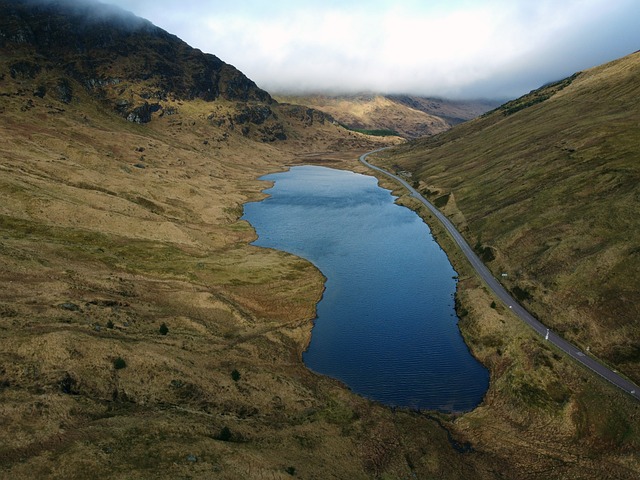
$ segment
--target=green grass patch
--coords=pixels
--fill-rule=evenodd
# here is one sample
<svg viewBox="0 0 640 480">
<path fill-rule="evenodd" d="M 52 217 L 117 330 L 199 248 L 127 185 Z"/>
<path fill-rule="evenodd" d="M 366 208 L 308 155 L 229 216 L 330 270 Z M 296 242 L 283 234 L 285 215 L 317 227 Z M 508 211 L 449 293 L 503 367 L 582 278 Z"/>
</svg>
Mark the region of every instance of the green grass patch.
<svg viewBox="0 0 640 480">
<path fill-rule="evenodd" d="M 517 99 L 506 103 L 494 110 L 492 112 L 498 111 L 507 116 L 532 106 L 543 102 L 549 99 L 559 91 L 571 84 L 580 73 L 580 71 L 571 76 L 559 81 L 550 83 L 532 91 L 528 94 Z M 485 116 L 491 113 L 490 111 Z"/>
<path fill-rule="evenodd" d="M 316 413 L 316 419 L 321 419 L 333 424 L 344 426 L 351 424 L 355 420 L 357 419 L 357 414 L 349 407 L 334 400 L 330 400 L 326 406 L 326 407 Z"/>
<path fill-rule="evenodd" d="M 34 246 L 34 250 L 44 245 L 54 249 L 60 248 L 60 258 L 68 258 L 74 261 L 98 261 L 113 269 L 121 269 L 134 272 L 144 272 L 181 277 L 191 277 L 198 263 L 202 262 L 203 258 L 187 253 L 176 245 L 148 240 L 141 240 L 104 234 L 88 230 L 53 226 L 0 214 L 0 228 L 6 236 L 19 240 L 25 240 Z"/>
<path fill-rule="evenodd" d="M 447 193 L 436 198 L 433 202 L 434 205 L 438 208 L 442 208 L 446 206 L 448 202 L 450 197 L 450 193 Z"/>
<path fill-rule="evenodd" d="M 632 452 L 640 447 L 640 437 L 635 425 L 629 421 L 628 415 L 623 411 L 603 403 L 600 396 L 590 391 L 585 391 L 578 397 L 577 406 L 573 413 L 573 420 L 577 428 L 576 437 L 582 440 L 588 440 L 596 450 L 607 450 L 613 448 L 625 448 Z"/>
<path fill-rule="evenodd" d="M 390 129 L 363 129 L 348 127 L 350 126 L 343 124 L 339 124 L 344 128 L 348 130 L 368 135 L 375 136 L 383 137 L 390 136 L 401 136 L 397 131 Z"/>
</svg>

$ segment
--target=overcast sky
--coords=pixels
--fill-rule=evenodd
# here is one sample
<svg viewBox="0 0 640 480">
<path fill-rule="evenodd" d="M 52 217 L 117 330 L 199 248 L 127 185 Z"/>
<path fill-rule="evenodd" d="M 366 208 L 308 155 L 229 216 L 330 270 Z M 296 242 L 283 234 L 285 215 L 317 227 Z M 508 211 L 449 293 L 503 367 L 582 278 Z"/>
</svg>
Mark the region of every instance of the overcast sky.
<svg viewBox="0 0 640 480">
<path fill-rule="evenodd" d="M 101 0 L 119 6 L 149 20 L 195 47 L 215 55 L 238 68 L 261 87 L 272 93 L 310 91 L 405 93 L 454 98 L 514 98 L 545 83 L 640 50 L 640 0 L 315 0 L 285 0 L 269 1 L 247 0 Z"/>
</svg>

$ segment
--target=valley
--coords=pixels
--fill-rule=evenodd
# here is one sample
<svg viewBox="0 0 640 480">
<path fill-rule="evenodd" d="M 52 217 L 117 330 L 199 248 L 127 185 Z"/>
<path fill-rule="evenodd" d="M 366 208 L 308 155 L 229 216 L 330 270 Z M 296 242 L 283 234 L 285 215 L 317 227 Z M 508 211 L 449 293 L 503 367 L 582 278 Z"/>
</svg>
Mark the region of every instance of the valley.
<svg viewBox="0 0 640 480">
<path fill-rule="evenodd" d="M 307 370 L 302 362 L 325 279 L 309 262 L 283 252 L 251 246 L 256 231 L 241 218 L 244 204 L 264 198 L 262 175 L 309 164 L 367 173 L 358 156 L 380 147 L 395 146 L 369 158 L 391 171 L 409 171 L 411 183 L 448 215 L 495 273 L 510 272 L 505 285 L 535 314 L 582 347 L 588 347 L 632 379 L 637 379 L 635 296 L 637 292 L 636 246 L 638 54 L 585 73 L 528 108 L 530 97 L 434 136 L 413 142 L 367 135 L 341 127 L 333 114 L 275 99 L 235 68 L 141 19 L 134 20 L 120 12 L 70 9 L 63 4 L 0 0 L 0 476 L 8 478 L 513 478 L 636 478 L 640 469 L 640 404 L 554 350 L 500 305 L 470 269 L 444 231 L 415 200 L 398 189 L 398 202 L 416 210 L 429 224 L 459 275 L 456 303 L 460 328 L 472 354 L 490 370 L 490 387 L 480 407 L 461 415 L 388 408 L 353 394 L 343 384 Z M 380 176 L 380 185 L 397 190 L 397 185 Z M 560 298 L 572 306 L 564 312 L 558 308 Z"/>
</svg>

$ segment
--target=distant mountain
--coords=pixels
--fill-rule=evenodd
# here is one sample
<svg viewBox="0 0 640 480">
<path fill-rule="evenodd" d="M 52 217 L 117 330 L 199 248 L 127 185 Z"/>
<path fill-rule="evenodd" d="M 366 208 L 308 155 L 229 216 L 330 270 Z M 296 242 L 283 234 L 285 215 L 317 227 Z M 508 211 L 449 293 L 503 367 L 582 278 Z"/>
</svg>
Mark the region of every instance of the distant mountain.
<svg viewBox="0 0 640 480">
<path fill-rule="evenodd" d="M 498 106 L 502 102 L 494 101 L 459 101 L 404 95 L 361 94 L 357 95 L 276 95 L 278 101 L 305 105 L 329 114 L 339 122 L 350 129 L 391 134 L 395 133 L 400 136 L 409 139 L 433 135 L 444 131 L 459 123 L 472 119 Z"/>
<path fill-rule="evenodd" d="M 640 187 L 640 52 L 544 86 L 503 105 L 478 119 L 458 126 L 442 134 L 399 147 L 388 153 L 387 163 L 412 172 L 415 183 L 456 222 L 467 238 L 487 260 L 490 267 L 516 296 L 545 323 L 623 371 L 636 382 L 640 381 L 640 328 L 638 309 L 640 301 Z"/>
<path fill-rule="evenodd" d="M 412 108 L 443 119 L 453 126 L 477 117 L 490 110 L 497 107 L 504 102 L 497 100 L 450 100 L 439 98 L 434 98 L 411 95 L 387 95 L 389 99 Z"/>
</svg>

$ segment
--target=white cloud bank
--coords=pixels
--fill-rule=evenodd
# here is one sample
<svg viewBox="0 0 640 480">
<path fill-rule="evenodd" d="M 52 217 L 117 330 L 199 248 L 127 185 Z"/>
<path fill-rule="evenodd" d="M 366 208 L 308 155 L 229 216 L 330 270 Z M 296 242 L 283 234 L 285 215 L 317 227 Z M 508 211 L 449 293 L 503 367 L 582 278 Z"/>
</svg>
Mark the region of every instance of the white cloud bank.
<svg viewBox="0 0 640 480">
<path fill-rule="evenodd" d="M 512 98 L 548 82 L 633 52 L 640 49 L 640 0 L 496 0 L 420 1 L 416 0 L 322 1 L 299 1 L 260 2 L 256 0 L 217 1 L 191 0 L 174 1 L 164 0 L 102 0 L 134 12 L 206 52 L 212 53 L 241 70 L 261 87 L 271 92 L 333 91 L 346 93 L 368 91 L 468 98 Z"/>
</svg>

